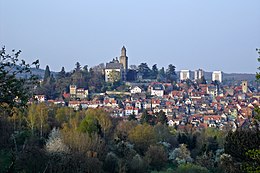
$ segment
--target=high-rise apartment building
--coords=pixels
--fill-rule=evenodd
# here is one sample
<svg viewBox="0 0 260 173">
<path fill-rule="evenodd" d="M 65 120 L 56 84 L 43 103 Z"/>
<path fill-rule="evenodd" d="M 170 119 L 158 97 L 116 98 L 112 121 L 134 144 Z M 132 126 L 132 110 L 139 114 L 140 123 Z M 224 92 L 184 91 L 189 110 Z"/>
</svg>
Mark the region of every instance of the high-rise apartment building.
<svg viewBox="0 0 260 173">
<path fill-rule="evenodd" d="M 190 71 L 188 70 L 181 70 L 180 73 L 180 79 L 181 81 L 184 80 L 190 79 Z"/>
<path fill-rule="evenodd" d="M 212 81 L 217 81 L 222 82 L 222 72 L 220 71 L 213 71 L 212 76 Z"/>
<path fill-rule="evenodd" d="M 196 80 L 201 79 L 204 75 L 204 71 L 201 69 L 197 69 L 199 70 L 195 70 L 194 73 L 194 80 Z"/>
</svg>

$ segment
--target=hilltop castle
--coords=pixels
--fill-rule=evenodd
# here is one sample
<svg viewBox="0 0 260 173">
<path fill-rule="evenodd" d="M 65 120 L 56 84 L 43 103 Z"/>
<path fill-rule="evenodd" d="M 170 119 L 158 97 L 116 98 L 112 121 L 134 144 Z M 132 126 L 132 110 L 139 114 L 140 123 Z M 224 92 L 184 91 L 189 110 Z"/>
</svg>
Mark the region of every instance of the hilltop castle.
<svg viewBox="0 0 260 173">
<path fill-rule="evenodd" d="M 128 57 L 126 55 L 126 48 L 123 46 L 121 50 L 121 55 L 119 59 L 119 61 L 117 57 L 110 62 L 108 63 L 106 63 L 105 72 L 105 81 L 108 82 L 113 82 L 118 80 L 122 80 L 124 81 L 126 80 L 126 76 L 128 71 Z"/>
</svg>

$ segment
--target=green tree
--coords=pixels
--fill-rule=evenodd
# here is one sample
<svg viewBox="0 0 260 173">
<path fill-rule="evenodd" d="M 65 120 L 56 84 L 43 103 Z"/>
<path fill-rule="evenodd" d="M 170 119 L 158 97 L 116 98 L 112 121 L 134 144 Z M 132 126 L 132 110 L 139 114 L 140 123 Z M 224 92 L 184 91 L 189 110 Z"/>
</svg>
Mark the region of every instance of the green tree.
<svg viewBox="0 0 260 173">
<path fill-rule="evenodd" d="M 157 77 L 158 81 L 164 82 L 166 78 L 166 74 L 163 66 L 158 72 L 158 76 Z"/>
<path fill-rule="evenodd" d="M 140 124 L 138 125 L 130 131 L 129 136 L 130 137 L 128 137 L 131 142 L 135 144 L 135 148 L 142 154 L 144 154 L 147 150 L 150 145 L 155 144 L 156 140 L 156 135 L 153 129 L 153 127 L 147 124 L 141 125 L 143 124 Z"/>
<path fill-rule="evenodd" d="M 151 70 L 148 66 L 147 63 L 141 63 L 138 67 L 138 72 L 142 73 L 143 74 L 143 78 L 146 79 L 148 79 L 151 75 L 150 76 Z"/>
<path fill-rule="evenodd" d="M 175 71 L 175 69 L 176 67 L 171 64 L 169 64 L 168 69 L 166 71 L 166 75 L 167 81 L 172 83 L 173 82 L 177 82 L 177 75 Z"/>
<path fill-rule="evenodd" d="M 242 162 L 250 160 L 248 156 L 246 154 L 247 151 L 260 148 L 259 147 L 260 141 L 260 132 L 259 130 L 249 129 L 239 129 L 234 132 L 230 131 L 227 136 L 225 140 L 224 148 L 226 154 L 230 154 L 235 160 L 235 161 Z"/>
<path fill-rule="evenodd" d="M 178 173 L 209 173 L 209 172 L 206 168 L 190 163 L 186 164 L 183 164 L 178 167 L 176 171 Z"/>
<path fill-rule="evenodd" d="M 97 119 L 95 117 L 91 116 L 86 116 L 82 121 L 80 124 L 79 129 L 80 132 L 88 133 L 90 136 L 94 133 L 100 133 L 100 125 L 98 123 Z"/>
<path fill-rule="evenodd" d="M 162 124 L 168 125 L 167 124 L 168 120 L 166 115 L 165 112 L 164 113 L 161 109 L 157 114 L 156 117 L 157 115 L 157 121 L 161 123 Z"/>
<path fill-rule="evenodd" d="M 136 121 L 137 119 L 135 114 L 133 113 L 134 114 L 130 114 L 128 117 L 128 121 Z"/>
<path fill-rule="evenodd" d="M 158 74 L 159 72 L 157 66 L 157 64 L 154 64 L 152 67 L 152 77 L 153 79 L 157 79 Z"/>
<path fill-rule="evenodd" d="M 120 72 L 116 71 L 117 70 L 112 70 L 110 73 L 110 82 L 114 83 L 113 84 L 121 80 Z"/>
<path fill-rule="evenodd" d="M 152 169 L 158 170 L 158 171 L 162 169 L 167 163 L 168 159 L 167 154 L 162 146 L 150 146 L 145 154 L 145 158 L 148 162 Z"/>
<path fill-rule="evenodd" d="M 43 82 L 45 84 L 49 82 L 51 75 L 50 69 L 48 65 L 47 65 L 45 69 L 44 77 Z"/>
<path fill-rule="evenodd" d="M 13 108 L 14 107 L 26 107 L 27 105 L 28 99 L 31 97 L 33 89 L 32 89 L 36 83 L 36 79 L 37 79 L 31 72 L 31 66 L 36 66 L 40 65 L 38 60 L 32 63 L 31 65 L 26 63 L 24 60 L 19 60 L 19 56 L 21 52 L 20 50 L 16 52 L 17 51 L 13 50 L 11 55 L 6 53 L 5 47 L 4 46 L 0 52 L 0 108 L 1 112 L 9 110 Z"/>
<path fill-rule="evenodd" d="M 143 124 L 145 123 L 153 125 L 155 124 L 155 117 L 153 115 L 149 115 L 147 111 L 148 110 L 144 110 L 141 116 L 140 122 Z"/>
</svg>

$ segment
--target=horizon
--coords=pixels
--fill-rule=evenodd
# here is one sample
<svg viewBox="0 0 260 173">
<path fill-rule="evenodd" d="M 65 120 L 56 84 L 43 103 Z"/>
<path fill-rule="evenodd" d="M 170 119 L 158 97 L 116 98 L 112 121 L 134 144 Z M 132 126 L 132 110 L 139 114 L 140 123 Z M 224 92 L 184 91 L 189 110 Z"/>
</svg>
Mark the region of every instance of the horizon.
<svg viewBox="0 0 260 173">
<path fill-rule="evenodd" d="M 138 65 L 143 62 L 147 63 L 149 67 L 156 63 L 158 68 L 166 67 L 170 64 L 176 65 L 176 72 L 186 68 L 192 71 L 200 68 L 207 72 L 219 70 L 225 73 L 255 74 L 259 65 L 257 61 L 258 56 L 255 49 L 260 47 L 260 31 L 259 12 L 260 1 L 256 0 L 245 2 L 241 0 L 232 0 L 228 2 L 221 0 L 217 2 L 209 1 L 194 2 L 184 1 L 166 1 L 162 2 L 150 1 L 144 1 L 140 2 L 134 1 L 123 3 L 117 0 L 106 2 L 97 1 L 93 2 L 79 1 L 75 2 L 51 1 L 37 2 L 30 0 L 21 2 L 0 0 L 0 16 L 2 20 L 0 27 L 0 46 L 5 46 L 8 53 L 13 49 L 22 50 L 21 58 L 29 62 L 40 59 L 40 68 L 44 70 L 47 64 L 52 71 L 59 72 L 63 66 L 69 71 L 74 69 L 76 62 L 92 67 L 101 63 L 106 64 L 114 58 L 119 57 L 122 45 L 126 47 L 130 65 Z"/>
</svg>

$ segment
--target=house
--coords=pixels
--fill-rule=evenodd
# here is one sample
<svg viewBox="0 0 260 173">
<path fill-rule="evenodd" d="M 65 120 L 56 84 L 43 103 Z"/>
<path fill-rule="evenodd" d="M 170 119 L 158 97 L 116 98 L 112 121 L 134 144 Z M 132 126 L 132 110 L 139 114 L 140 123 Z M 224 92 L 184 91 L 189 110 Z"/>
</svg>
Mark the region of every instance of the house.
<svg viewBox="0 0 260 173">
<path fill-rule="evenodd" d="M 132 94 L 141 93 L 142 91 L 142 89 L 138 86 L 136 86 L 134 87 L 130 90 L 131 95 Z"/>
<path fill-rule="evenodd" d="M 128 116 L 132 114 L 137 115 L 138 115 L 138 108 L 135 108 L 131 106 L 132 107 L 126 107 L 125 110 L 125 116 Z"/>
<path fill-rule="evenodd" d="M 46 99 L 45 95 L 35 95 L 34 98 L 36 100 L 39 102 L 45 102 L 46 100 Z"/>
<path fill-rule="evenodd" d="M 155 84 L 151 86 L 151 95 L 154 96 L 163 97 L 165 88 L 164 87 L 162 84 Z"/>
</svg>

